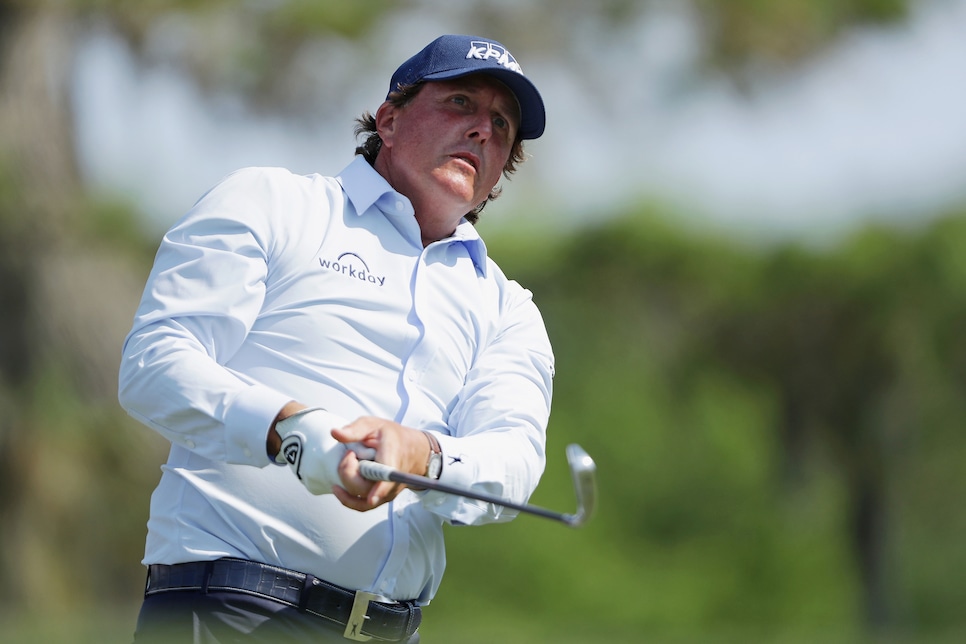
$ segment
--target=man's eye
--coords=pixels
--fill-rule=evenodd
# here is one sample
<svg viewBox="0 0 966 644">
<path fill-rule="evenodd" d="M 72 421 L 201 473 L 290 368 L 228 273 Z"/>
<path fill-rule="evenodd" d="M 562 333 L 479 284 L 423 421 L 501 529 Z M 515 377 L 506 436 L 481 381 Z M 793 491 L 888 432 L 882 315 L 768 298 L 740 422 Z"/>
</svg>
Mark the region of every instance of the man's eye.
<svg viewBox="0 0 966 644">
<path fill-rule="evenodd" d="M 508 127 L 508 123 L 505 118 L 499 117 L 494 117 L 494 123 L 498 128 L 502 129 L 506 129 Z"/>
<path fill-rule="evenodd" d="M 462 96 L 454 96 L 451 100 L 455 103 L 459 105 L 464 105 L 468 102 L 467 101 L 466 97 Z"/>
</svg>

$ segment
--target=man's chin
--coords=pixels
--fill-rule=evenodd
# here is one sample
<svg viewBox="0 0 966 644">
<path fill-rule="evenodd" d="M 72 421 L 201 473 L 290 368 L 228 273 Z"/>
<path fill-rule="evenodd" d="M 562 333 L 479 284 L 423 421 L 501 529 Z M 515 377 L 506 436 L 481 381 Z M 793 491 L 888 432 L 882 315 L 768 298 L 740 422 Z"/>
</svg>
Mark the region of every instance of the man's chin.
<svg viewBox="0 0 966 644">
<path fill-rule="evenodd" d="M 451 202 L 458 208 L 465 207 L 466 212 L 470 211 L 478 204 L 487 198 L 489 190 L 481 195 L 477 190 L 475 184 L 464 175 L 458 174 L 454 177 L 452 173 L 440 178 L 439 184 L 440 188 L 440 198 L 446 195 Z"/>
</svg>

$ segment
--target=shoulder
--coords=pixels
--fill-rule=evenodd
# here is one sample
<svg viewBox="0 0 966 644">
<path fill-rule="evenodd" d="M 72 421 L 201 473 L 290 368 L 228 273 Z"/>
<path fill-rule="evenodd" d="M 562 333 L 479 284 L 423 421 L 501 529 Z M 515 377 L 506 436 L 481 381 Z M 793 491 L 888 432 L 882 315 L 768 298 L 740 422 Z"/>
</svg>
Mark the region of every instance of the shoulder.
<svg viewBox="0 0 966 644">
<path fill-rule="evenodd" d="M 329 213 L 338 209 L 341 203 L 341 190 L 334 179 L 317 175 L 298 175 L 287 169 L 276 167 L 243 167 L 225 176 L 202 196 L 175 226 L 176 230 L 189 227 L 193 230 L 222 231 L 227 234 L 233 231 L 247 230 L 262 240 L 288 234 L 287 230 L 297 230 L 319 219 L 321 213 Z"/>
<path fill-rule="evenodd" d="M 283 191 L 295 189 L 309 189 L 314 186 L 323 185 L 328 183 L 338 185 L 334 177 L 328 177 L 317 174 L 298 174 L 286 168 L 278 167 L 252 166 L 238 169 L 228 174 L 215 187 L 230 187 L 234 189 L 245 189 L 253 191 Z"/>
<path fill-rule="evenodd" d="M 280 167 L 245 167 L 236 170 L 225 176 L 200 198 L 195 207 L 226 207 L 238 213 L 249 212 L 261 213 L 272 212 L 297 212 L 303 209 L 316 210 L 320 201 L 340 199 L 341 189 L 335 178 L 317 174 L 301 175 Z"/>
<path fill-rule="evenodd" d="M 494 291 L 499 302 L 498 306 L 502 316 L 522 315 L 527 316 L 539 315 L 533 300 L 533 293 L 515 280 L 508 277 L 497 263 L 488 255 L 485 260 L 486 264 L 486 276 L 485 281 Z"/>
</svg>

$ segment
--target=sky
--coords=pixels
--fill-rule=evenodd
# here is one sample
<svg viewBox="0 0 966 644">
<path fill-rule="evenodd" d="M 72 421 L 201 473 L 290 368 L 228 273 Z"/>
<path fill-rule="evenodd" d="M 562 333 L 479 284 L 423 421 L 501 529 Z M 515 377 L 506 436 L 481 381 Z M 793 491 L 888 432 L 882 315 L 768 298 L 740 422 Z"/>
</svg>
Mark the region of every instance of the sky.
<svg viewBox="0 0 966 644">
<path fill-rule="evenodd" d="M 541 221 L 584 223 L 642 199 L 671 205 L 692 223 L 751 238 L 823 239 L 843 234 L 873 219 L 904 226 L 926 220 L 966 199 L 966 0 L 924 0 L 914 5 L 911 20 L 893 27 L 855 29 L 815 58 L 791 71 L 759 78 L 742 93 L 725 79 L 699 72 L 701 39 L 690 16 L 676 3 L 660 3 L 614 32 L 590 23 L 576 25 L 571 46 L 593 63 L 592 72 L 560 66 L 553 55 L 519 62 L 542 91 L 548 110 L 547 134 L 527 147 L 532 156 L 484 215 L 495 226 L 510 224 L 523 212 Z M 120 39 L 101 27 L 88 33 L 76 57 L 72 95 L 78 149 L 84 178 L 94 190 L 127 198 L 142 211 L 148 224 L 163 230 L 223 175 L 246 165 L 279 165 L 300 173 L 335 174 L 349 162 L 354 147 L 353 118 L 381 103 L 394 66 L 442 32 L 466 33 L 457 17 L 427 8 L 378 28 L 359 45 L 335 42 L 306 53 L 308 68 L 325 70 L 329 87 L 339 87 L 338 100 L 321 105 L 315 122 L 255 113 L 236 97 L 207 95 L 173 66 L 140 64 Z M 365 75 L 337 63 L 379 45 L 379 54 Z"/>
</svg>

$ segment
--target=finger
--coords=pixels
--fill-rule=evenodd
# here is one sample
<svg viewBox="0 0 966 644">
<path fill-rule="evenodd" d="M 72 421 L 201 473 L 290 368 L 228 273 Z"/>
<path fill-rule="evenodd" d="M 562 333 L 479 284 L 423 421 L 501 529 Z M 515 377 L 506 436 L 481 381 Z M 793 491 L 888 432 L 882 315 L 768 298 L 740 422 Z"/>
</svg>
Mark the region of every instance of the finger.
<svg viewBox="0 0 966 644">
<path fill-rule="evenodd" d="M 402 491 L 402 486 L 398 484 L 390 482 L 377 482 L 372 487 L 369 492 L 367 499 L 372 507 L 376 507 L 382 503 L 388 502 L 394 499 Z"/>
<path fill-rule="evenodd" d="M 366 447 L 361 442 L 355 441 L 345 443 L 345 447 L 356 455 L 359 460 L 375 460 L 378 451 L 372 447 Z"/>
<path fill-rule="evenodd" d="M 359 442 L 364 443 L 366 438 L 371 438 L 375 428 L 372 423 L 375 419 L 368 417 L 361 417 L 342 427 L 332 429 L 332 436 L 341 442 Z"/>
<path fill-rule="evenodd" d="M 359 511 L 367 511 L 375 508 L 394 499 L 403 487 L 396 484 L 386 484 L 387 488 L 383 491 L 372 491 L 368 494 L 357 494 L 341 486 L 333 486 L 332 491 L 338 500 L 346 507 Z"/>
<path fill-rule="evenodd" d="M 353 452 L 349 451 L 343 457 L 339 464 L 338 473 L 347 491 L 366 497 L 371 506 L 375 507 L 382 503 L 393 499 L 400 492 L 400 485 L 391 482 L 381 481 L 371 481 L 362 476 L 359 466 L 359 457 Z"/>
<path fill-rule="evenodd" d="M 336 428 L 331 432 L 334 439 L 344 444 L 347 449 L 355 453 L 360 460 L 375 460 L 377 454 L 378 440 L 372 437 L 370 433 L 366 432 L 359 428 L 349 429 L 344 429 Z M 368 439 L 368 446 L 364 441 Z"/>
<path fill-rule="evenodd" d="M 358 496 L 339 486 L 333 486 L 332 490 L 337 499 L 346 507 L 362 512 L 372 509 L 366 496 Z"/>
<path fill-rule="evenodd" d="M 369 481 L 362 476 L 359 469 L 359 459 L 353 451 L 347 451 L 341 459 L 337 468 L 337 472 L 342 483 L 342 487 L 352 494 L 357 496 L 368 497 L 374 482 Z"/>
</svg>

